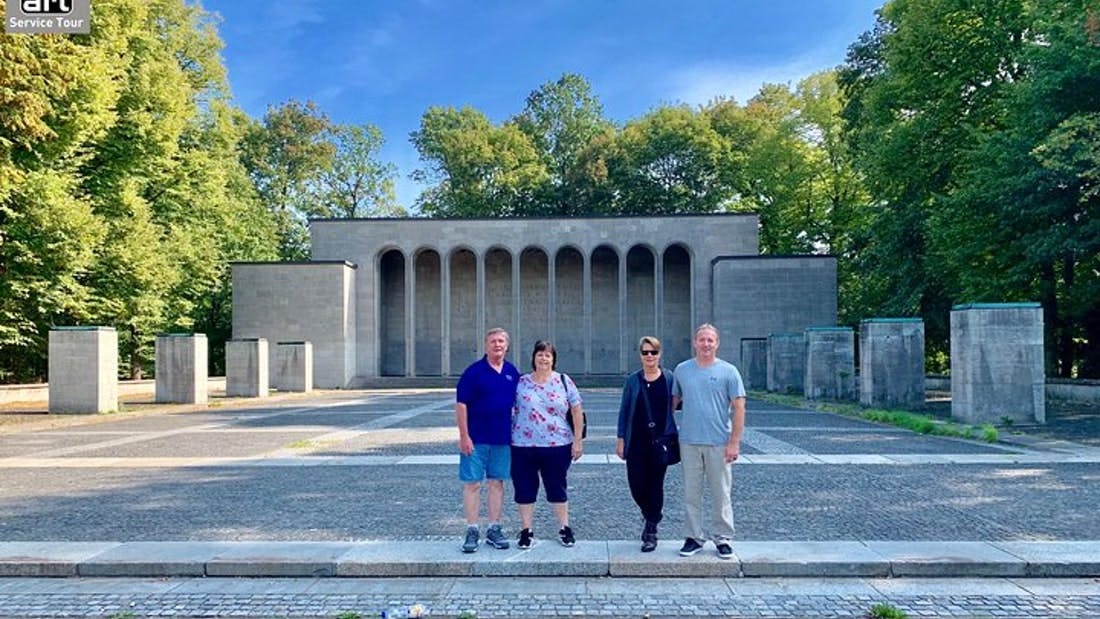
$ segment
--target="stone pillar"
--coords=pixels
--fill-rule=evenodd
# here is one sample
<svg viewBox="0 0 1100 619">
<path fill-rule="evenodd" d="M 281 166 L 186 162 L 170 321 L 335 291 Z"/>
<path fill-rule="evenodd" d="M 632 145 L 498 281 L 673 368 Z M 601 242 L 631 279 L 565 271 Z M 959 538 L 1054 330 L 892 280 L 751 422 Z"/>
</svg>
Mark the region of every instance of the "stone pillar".
<svg viewBox="0 0 1100 619">
<path fill-rule="evenodd" d="M 406 375 L 411 377 L 416 376 L 416 282 L 416 254 L 412 253 L 406 258 L 405 279 L 405 326 L 407 337 L 405 344 Z M 312 378 L 312 368 L 310 374 Z"/>
<path fill-rule="evenodd" d="M 860 403 L 869 407 L 885 407 L 918 410 L 923 408 L 925 403 L 924 340 L 924 324 L 921 318 L 877 318 L 860 321 Z"/>
<path fill-rule="evenodd" d="M 591 252 L 582 252 L 582 276 L 583 296 L 582 300 L 583 310 L 584 350 L 584 369 L 586 374 L 592 374 L 592 281 Z"/>
<path fill-rule="evenodd" d="M 954 419 L 968 423 L 1001 423 L 1006 419 L 1018 423 L 1045 423 L 1045 386 L 1043 310 L 1039 303 L 988 304 L 980 303 L 954 306 L 950 318 L 952 414 Z"/>
<path fill-rule="evenodd" d="M 854 333 L 850 327 L 811 327 L 806 330 L 806 362 L 804 396 L 808 399 L 822 399 L 848 400 L 856 398 L 855 373 Z"/>
<path fill-rule="evenodd" d="M 269 372 L 268 341 L 263 338 L 251 338 L 247 339 L 231 339 L 226 342 L 226 395 L 232 397 L 267 397 L 269 393 Z"/>
<path fill-rule="evenodd" d="M 626 373 L 629 366 L 628 359 L 628 351 L 633 350 L 633 345 L 627 342 L 628 321 L 627 316 L 627 259 L 629 250 L 625 253 L 620 252 L 616 249 L 619 254 L 618 265 L 618 280 L 619 334 L 619 349 L 620 353 L 619 362 L 619 373 Z"/>
<path fill-rule="evenodd" d="M 767 366 L 768 342 L 766 338 L 742 338 L 741 343 L 740 355 L 741 361 L 739 368 L 747 390 L 765 390 L 767 386 Z"/>
<path fill-rule="evenodd" d="M 155 400 L 159 403 L 180 403 L 203 404 L 208 401 L 208 370 L 207 366 L 208 346 L 205 334 L 160 334 L 155 339 Z"/>
<path fill-rule="evenodd" d="M 104 413 L 118 410 L 118 335 L 113 327 L 57 327 L 50 330 L 48 338 L 48 413 Z"/>
<path fill-rule="evenodd" d="M 781 393 L 802 394 L 804 389 L 805 366 L 806 360 L 806 344 L 805 335 L 801 333 L 773 333 L 768 336 L 767 340 L 766 363 L 766 387 L 768 391 Z"/>
<path fill-rule="evenodd" d="M 311 342 L 278 342 L 276 348 L 276 368 L 274 380 L 274 387 L 280 391 L 291 392 L 311 392 L 313 388 L 313 367 L 312 346 Z"/>
</svg>

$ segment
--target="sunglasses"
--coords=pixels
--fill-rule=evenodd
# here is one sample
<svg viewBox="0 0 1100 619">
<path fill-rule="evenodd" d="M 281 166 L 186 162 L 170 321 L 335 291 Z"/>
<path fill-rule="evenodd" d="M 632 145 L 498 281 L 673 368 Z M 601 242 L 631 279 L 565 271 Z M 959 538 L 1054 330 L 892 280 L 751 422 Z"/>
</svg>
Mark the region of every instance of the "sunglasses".
<svg viewBox="0 0 1100 619">
<path fill-rule="evenodd" d="M 660 351 L 654 350 L 640 350 L 640 354 L 644 356 L 655 356 L 660 354 Z"/>
</svg>

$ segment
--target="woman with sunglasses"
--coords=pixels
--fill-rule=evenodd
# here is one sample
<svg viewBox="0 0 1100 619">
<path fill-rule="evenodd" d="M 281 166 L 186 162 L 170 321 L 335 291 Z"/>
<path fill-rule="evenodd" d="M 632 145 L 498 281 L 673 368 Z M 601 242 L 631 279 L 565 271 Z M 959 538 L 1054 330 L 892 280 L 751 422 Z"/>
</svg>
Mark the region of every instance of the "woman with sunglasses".
<svg viewBox="0 0 1100 619">
<path fill-rule="evenodd" d="M 657 546 L 658 525 L 663 518 L 664 482 L 668 466 L 658 452 L 657 438 L 677 435 L 677 428 L 672 408 L 673 373 L 660 365 L 661 342 L 654 336 L 643 336 L 639 342 L 641 369 L 628 377 L 624 386 L 618 420 L 616 452 L 618 456 L 626 461 L 627 477 L 632 497 L 640 509 L 644 519 L 641 552 L 653 552 Z"/>
</svg>

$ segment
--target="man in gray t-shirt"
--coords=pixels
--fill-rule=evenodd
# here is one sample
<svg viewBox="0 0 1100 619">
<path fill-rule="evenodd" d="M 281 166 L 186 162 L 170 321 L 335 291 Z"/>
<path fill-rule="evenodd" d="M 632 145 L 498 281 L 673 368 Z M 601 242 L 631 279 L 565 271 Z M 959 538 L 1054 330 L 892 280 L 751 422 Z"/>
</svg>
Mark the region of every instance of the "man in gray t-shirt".
<svg viewBox="0 0 1100 619">
<path fill-rule="evenodd" d="M 673 392 L 674 403 L 682 405 L 682 417 L 679 430 L 684 477 L 686 537 L 680 556 L 692 556 L 702 549 L 706 539 L 702 528 L 701 512 L 704 484 L 709 485 L 711 494 L 711 535 L 716 545 L 719 558 L 728 559 L 733 557 L 731 542 L 734 532 L 732 505 L 732 463 L 739 457 L 741 436 L 744 428 L 746 394 L 741 376 L 735 366 L 716 357 L 720 341 L 718 331 L 713 325 L 703 324 L 696 329 L 693 341 L 695 357 L 679 364 L 674 371 Z"/>
</svg>

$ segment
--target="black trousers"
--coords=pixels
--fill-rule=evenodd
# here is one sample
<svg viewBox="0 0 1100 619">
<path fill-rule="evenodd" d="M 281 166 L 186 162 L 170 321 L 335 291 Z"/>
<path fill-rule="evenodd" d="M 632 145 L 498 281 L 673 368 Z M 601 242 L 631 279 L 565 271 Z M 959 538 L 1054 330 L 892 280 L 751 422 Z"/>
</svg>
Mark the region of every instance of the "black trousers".
<svg viewBox="0 0 1100 619">
<path fill-rule="evenodd" d="M 626 464 L 628 482 L 633 499 L 640 509 L 645 520 L 655 525 L 663 519 L 664 490 L 664 482 L 667 470 L 667 466 L 656 461 L 652 454 L 646 453 L 636 454 L 628 453 Z"/>
</svg>

